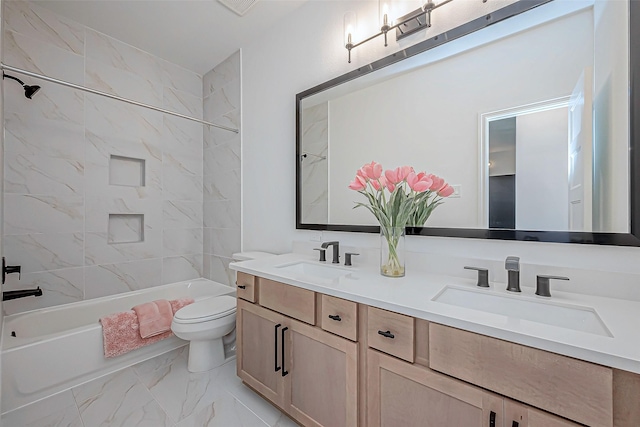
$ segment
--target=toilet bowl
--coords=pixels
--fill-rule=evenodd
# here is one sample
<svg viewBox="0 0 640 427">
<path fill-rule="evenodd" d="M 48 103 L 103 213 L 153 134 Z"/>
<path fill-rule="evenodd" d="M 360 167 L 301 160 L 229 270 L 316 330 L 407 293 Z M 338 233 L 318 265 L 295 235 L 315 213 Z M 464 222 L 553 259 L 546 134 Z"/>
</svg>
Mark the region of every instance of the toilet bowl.
<svg viewBox="0 0 640 427">
<path fill-rule="evenodd" d="M 204 299 L 184 307 L 174 314 L 171 329 L 176 336 L 190 342 L 189 347 L 188 370 L 192 372 L 201 372 L 210 370 L 226 362 L 225 345 L 235 352 L 236 298 L 228 295 L 223 295 Z M 250 260 L 274 255 L 264 252 L 245 252 L 233 254 L 233 260 L 238 261 Z"/>
<path fill-rule="evenodd" d="M 207 371 L 223 364 L 226 359 L 224 349 L 223 337 L 233 332 L 235 327 L 236 311 L 236 297 L 224 295 L 204 299 L 184 307 L 176 312 L 171 325 L 171 329 L 176 336 L 184 340 L 190 341 L 189 347 L 188 370 L 192 372 L 200 372 Z"/>
</svg>

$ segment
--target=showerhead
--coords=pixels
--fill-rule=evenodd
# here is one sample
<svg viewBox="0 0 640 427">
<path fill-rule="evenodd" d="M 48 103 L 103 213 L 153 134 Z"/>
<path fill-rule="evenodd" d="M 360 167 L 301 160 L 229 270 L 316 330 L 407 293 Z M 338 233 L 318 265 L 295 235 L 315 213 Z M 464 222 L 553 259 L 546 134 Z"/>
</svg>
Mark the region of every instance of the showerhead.
<svg viewBox="0 0 640 427">
<path fill-rule="evenodd" d="M 24 91 L 25 89 L 25 94 L 26 98 L 30 99 L 42 88 L 39 86 L 35 85 L 31 86 L 27 85 L 23 85 Z"/>
<path fill-rule="evenodd" d="M 25 84 L 24 82 L 17 78 L 13 76 L 3 73 L 3 78 L 8 78 L 16 81 L 21 84 L 25 92 L 25 97 L 29 99 L 32 99 L 33 95 L 35 95 L 41 88 L 42 87 L 36 85 L 30 86 Z"/>
</svg>

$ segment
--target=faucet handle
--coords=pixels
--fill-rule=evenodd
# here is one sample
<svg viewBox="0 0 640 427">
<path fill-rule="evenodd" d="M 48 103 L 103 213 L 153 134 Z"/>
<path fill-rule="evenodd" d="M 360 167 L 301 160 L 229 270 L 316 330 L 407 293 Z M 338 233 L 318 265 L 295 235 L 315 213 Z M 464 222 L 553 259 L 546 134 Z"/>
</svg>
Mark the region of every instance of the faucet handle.
<svg viewBox="0 0 640 427">
<path fill-rule="evenodd" d="M 470 266 L 464 266 L 464 269 L 472 270 L 476 270 L 478 272 L 477 285 L 479 287 L 491 287 L 489 286 L 488 277 L 488 270 L 487 268 L 483 268 Z"/>
<path fill-rule="evenodd" d="M 319 251 L 319 261 L 321 262 L 325 262 L 326 260 L 326 249 L 322 248 L 315 248 L 313 249 Z"/>
<path fill-rule="evenodd" d="M 505 269 L 515 271 L 519 271 L 519 264 L 520 258 L 515 256 L 508 256 L 505 261 Z"/>
<path fill-rule="evenodd" d="M 358 253 L 345 252 L 345 266 L 352 266 L 352 256 L 357 256 L 360 254 Z"/>
<path fill-rule="evenodd" d="M 551 297 L 550 290 L 550 279 L 561 280 L 571 280 L 567 277 L 562 276 L 544 275 L 537 275 L 536 284 L 536 290 L 535 294 L 540 296 L 547 297 Z"/>
</svg>

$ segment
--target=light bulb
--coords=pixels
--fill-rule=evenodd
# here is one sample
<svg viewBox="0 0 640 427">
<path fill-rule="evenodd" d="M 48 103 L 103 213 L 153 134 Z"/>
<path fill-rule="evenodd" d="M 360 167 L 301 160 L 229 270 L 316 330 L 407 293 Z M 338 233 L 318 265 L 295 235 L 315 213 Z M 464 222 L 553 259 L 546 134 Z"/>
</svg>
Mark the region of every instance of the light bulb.
<svg viewBox="0 0 640 427">
<path fill-rule="evenodd" d="M 355 11 L 350 11 L 344 14 L 344 46 L 348 48 L 354 44 L 354 40 L 357 27 L 356 28 L 357 23 L 357 19 Z"/>
</svg>

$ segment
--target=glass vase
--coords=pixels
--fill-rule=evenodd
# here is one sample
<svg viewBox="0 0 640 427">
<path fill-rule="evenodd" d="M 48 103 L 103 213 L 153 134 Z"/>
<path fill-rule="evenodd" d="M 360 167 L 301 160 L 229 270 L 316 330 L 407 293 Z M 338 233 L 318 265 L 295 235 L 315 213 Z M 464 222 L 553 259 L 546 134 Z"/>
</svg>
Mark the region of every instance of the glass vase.
<svg viewBox="0 0 640 427">
<path fill-rule="evenodd" d="M 380 256 L 380 272 L 383 276 L 392 277 L 404 277 L 405 273 L 405 227 L 380 227 L 380 228 L 381 245 Z"/>
</svg>

